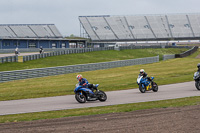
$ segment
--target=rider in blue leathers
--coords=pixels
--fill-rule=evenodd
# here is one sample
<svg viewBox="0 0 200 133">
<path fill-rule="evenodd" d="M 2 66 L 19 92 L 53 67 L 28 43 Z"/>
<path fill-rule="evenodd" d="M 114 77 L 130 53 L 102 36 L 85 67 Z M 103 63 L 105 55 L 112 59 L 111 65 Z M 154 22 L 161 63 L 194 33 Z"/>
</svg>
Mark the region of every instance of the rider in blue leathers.
<svg viewBox="0 0 200 133">
<path fill-rule="evenodd" d="M 85 77 L 84 79 L 82 75 L 77 75 L 77 80 L 79 81 L 79 85 L 83 87 L 87 87 L 93 91 L 94 91 L 95 88 L 96 90 L 95 86 L 92 85 L 94 84 L 89 84 L 89 83 Z"/>
</svg>

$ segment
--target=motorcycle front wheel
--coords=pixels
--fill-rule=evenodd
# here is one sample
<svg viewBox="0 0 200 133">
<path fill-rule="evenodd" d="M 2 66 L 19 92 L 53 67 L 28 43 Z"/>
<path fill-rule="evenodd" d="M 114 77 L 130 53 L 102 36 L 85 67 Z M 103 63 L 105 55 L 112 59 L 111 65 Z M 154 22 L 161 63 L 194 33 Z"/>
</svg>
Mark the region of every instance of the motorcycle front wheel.
<svg viewBox="0 0 200 133">
<path fill-rule="evenodd" d="M 156 92 L 158 91 L 158 85 L 154 82 L 153 81 L 153 85 L 152 88 L 153 86 L 153 91 Z"/>
<path fill-rule="evenodd" d="M 198 91 L 199 89 L 200 91 L 200 86 L 199 81 L 195 81 L 195 85 Z"/>
<path fill-rule="evenodd" d="M 99 91 L 97 95 L 100 97 L 98 97 L 99 101 L 103 101 L 102 102 L 107 100 L 107 96 L 105 92 L 101 91 Z"/>
<path fill-rule="evenodd" d="M 141 93 L 145 93 L 146 90 L 145 85 L 143 88 L 142 84 L 139 84 L 139 89 Z"/>
<path fill-rule="evenodd" d="M 86 102 L 86 98 L 85 95 L 81 95 L 78 93 L 76 93 L 75 96 L 76 100 L 80 103 L 85 103 Z"/>
</svg>

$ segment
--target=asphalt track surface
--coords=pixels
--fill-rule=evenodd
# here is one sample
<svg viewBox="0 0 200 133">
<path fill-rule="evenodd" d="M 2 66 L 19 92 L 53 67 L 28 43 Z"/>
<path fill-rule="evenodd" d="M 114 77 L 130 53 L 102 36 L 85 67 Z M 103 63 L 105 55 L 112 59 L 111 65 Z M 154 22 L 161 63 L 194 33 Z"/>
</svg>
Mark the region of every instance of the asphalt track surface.
<svg viewBox="0 0 200 133">
<path fill-rule="evenodd" d="M 45 111 L 62 110 L 67 109 L 84 108 L 91 107 L 104 106 L 122 104 L 131 103 L 135 103 L 153 101 L 172 99 L 187 97 L 196 96 L 200 96 L 200 91 L 198 91 L 195 87 L 195 82 L 193 81 L 191 82 L 179 83 L 175 84 L 165 85 L 159 86 L 159 88 L 158 92 L 149 91 L 145 93 L 139 93 L 141 92 L 137 89 L 131 89 L 127 90 L 115 91 L 106 92 L 108 98 L 107 101 L 103 102 L 97 101 L 92 101 L 81 104 L 76 101 L 74 95 L 70 95 L 53 97 L 40 98 L 28 99 L 17 100 L 3 101 L 0 102 L 0 115 L 18 114 L 23 113 L 40 112 Z"/>
<path fill-rule="evenodd" d="M 30 55 L 39 54 L 39 52 L 34 52 L 28 53 L 30 52 L 26 53 L 21 53 L 17 56 L 25 56 Z M 0 54 L 0 57 L 6 57 L 11 56 L 15 56 L 15 54 L 14 53 L 11 53 L 7 54 Z"/>
</svg>

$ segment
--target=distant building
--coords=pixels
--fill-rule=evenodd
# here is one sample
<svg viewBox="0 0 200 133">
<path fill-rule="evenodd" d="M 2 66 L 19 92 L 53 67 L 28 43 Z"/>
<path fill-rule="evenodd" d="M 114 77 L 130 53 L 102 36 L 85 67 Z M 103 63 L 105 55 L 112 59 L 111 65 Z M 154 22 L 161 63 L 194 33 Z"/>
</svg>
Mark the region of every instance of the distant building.
<svg viewBox="0 0 200 133">
<path fill-rule="evenodd" d="M 71 46 L 76 47 L 80 46 L 82 47 L 87 44 L 85 39 L 68 39 L 64 38 L 54 24 L 0 24 L 0 49 L 10 49 L 18 47 L 19 48 L 38 48 L 41 46 L 44 48 L 70 48 Z"/>
</svg>

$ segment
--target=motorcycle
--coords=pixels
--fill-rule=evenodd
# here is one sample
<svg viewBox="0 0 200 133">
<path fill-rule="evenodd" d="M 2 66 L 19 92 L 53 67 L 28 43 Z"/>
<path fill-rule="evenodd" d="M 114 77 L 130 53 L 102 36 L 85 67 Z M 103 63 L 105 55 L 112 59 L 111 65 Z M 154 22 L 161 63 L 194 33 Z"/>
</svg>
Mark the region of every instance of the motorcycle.
<svg viewBox="0 0 200 133">
<path fill-rule="evenodd" d="M 200 91 L 200 76 L 198 71 L 194 73 L 194 77 L 193 78 L 195 81 L 195 85 L 198 91 L 199 89 Z"/>
<path fill-rule="evenodd" d="M 85 103 L 87 101 L 94 101 L 98 100 L 102 102 L 106 101 L 107 100 L 107 96 L 106 93 L 100 90 L 96 89 L 96 91 L 92 91 L 91 89 L 84 87 L 83 87 L 78 84 L 76 84 L 76 86 L 74 90 L 75 95 L 75 99 L 80 103 Z M 97 88 L 99 85 L 100 84 L 95 84 L 97 85 L 92 85 L 95 86 Z"/>
<path fill-rule="evenodd" d="M 45 53 L 44 52 L 44 51 L 41 47 L 39 50 L 40 55 L 41 54 Z"/>
<path fill-rule="evenodd" d="M 158 90 L 158 85 L 154 82 L 153 81 L 154 77 L 151 77 L 151 81 L 150 82 L 147 78 L 143 78 L 143 76 L 139 75 L 137 79 L 137 84 L 139 85 L 139 89 L 141 93 L 145 93 L 147 91 L 153 90 L 155 92 L 159 91 Z"/>
<path fill-rule="evenodd" d="M 21 54 L 20 53 L 19 51 L 15 51 L 15 55 L 17 56 Z"/>
</svg>

